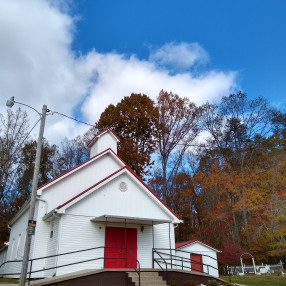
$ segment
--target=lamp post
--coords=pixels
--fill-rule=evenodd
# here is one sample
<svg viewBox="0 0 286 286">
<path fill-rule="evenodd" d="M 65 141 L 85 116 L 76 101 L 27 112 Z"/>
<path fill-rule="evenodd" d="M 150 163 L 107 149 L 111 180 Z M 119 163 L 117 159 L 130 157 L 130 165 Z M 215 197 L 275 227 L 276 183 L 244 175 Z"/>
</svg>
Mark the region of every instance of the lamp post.
<svg viewBox="0 0 286 286">
<path fill-rule="evenodd" d="M 43 105 L 41 114 L 37 110 L 30 106 L 19 102 L 14 101 L 14 97 L 11 97 L 11 99 L 7 100 L 6 107 L 12 107 L 16 103 L 26 106 L 36 111 L 40 115 L 41 119 L 40 129 L 39 132 L 37 146 L 36 156 L 34 168 L 33 179 L 32 189 L 28 217 L 28 223 L 35 221 L 34 215 L 36 200 L 37 191 L 38 185 L 38 179 L 40 164 L 43 137 L 46 115 L 46 113 L 49 112 L 46 105 Z M 29 232 L 29 227 L 27 224 L 26 239 L 24 249 L 23 259 L 20 279 L 19 284 L 20 286 L 24 286 L 26 279 L 29 260 L 30 249 L 31 247 L 32 233 Z"/>
</svg>

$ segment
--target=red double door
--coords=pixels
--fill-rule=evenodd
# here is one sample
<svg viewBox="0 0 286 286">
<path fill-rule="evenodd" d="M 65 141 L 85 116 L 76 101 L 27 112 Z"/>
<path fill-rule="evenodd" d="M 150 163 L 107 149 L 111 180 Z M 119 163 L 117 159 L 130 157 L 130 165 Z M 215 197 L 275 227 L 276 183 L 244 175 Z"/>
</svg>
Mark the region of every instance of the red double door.
<svg viewBox="0 0 286 286">
<path fill-rule="evenodd" d="M 106 245 L 105 252 L 105 268 L 130 268 L 137 267 L 137 230 L 138 229 L 134 228 L 107 227 L 106 226 L 105 247 Z M 125 249 L 128 248 L 129 250 Z"/>
<path fill-rule="evenodd" d="M 190 256 L 191 262 L 191 269 L 192 271 L 203 272 L 202 255 L 198 254 L 193 254 L 193 252 Z"/>
</svg>

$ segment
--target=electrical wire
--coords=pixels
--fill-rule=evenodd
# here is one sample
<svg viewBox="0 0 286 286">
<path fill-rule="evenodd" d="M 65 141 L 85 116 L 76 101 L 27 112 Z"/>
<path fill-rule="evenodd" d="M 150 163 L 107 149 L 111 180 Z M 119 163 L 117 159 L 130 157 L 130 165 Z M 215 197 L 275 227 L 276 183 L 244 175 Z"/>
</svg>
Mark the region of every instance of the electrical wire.
<svg viewBox="0 0 286 286">
<path fill-rule="evenodd" d="M 41 119 L 42 118 L 39 118 L 32 128 L 28 133 L 24 139 L 22 141 L 20 145 L 20 146 L 24 143 L 27 138 L 31 133 L 32 131 L 36 126 Z"/>
<path fill-rule="evenodd" d="M 75 121 L 89 126 L 97 128 L 96 127 L 96 126 L 79 120 L 66 115 L 56 111 L 51 111 L 51 115 L 53 115 L 55 113 L 65 117 L 71 119 Z"/>
</svg>

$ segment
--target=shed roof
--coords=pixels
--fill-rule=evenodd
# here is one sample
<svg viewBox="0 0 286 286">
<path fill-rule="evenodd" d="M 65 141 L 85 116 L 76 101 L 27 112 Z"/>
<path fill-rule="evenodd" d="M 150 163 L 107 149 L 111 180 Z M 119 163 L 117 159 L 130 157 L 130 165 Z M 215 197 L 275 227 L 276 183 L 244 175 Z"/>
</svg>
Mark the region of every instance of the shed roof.
<svg viewBox="0 0 286 286">
<path fill-rule="evenodd" d="M 172 222 L 170 220 L 154 219 L 147 218 L 127 217 L 123 216 L 105 215 L 101 215 L 103 216 L 96 217 L 92 219 L 91 220 L 91 221 L 96 222 L 116 222 L 130 224 L 134 224 L 151 225 L 155 225 L 164 223 L 168 223 Z"/>
<path fill-rule="evenodd" d="M 192 239 L 194 240 L 191 240 L 183 242 L 176 243 L 175 246 L 176 249 L 182 248 L 189 245 L 196 243 L 199 243 L 206 246 L 207 247 L 212 249 L 216 251 L 217 252 L 221 252 L 221 251 L 215 248 L 214 247 L 207 244 L 197 239 Z"/>
</svg>

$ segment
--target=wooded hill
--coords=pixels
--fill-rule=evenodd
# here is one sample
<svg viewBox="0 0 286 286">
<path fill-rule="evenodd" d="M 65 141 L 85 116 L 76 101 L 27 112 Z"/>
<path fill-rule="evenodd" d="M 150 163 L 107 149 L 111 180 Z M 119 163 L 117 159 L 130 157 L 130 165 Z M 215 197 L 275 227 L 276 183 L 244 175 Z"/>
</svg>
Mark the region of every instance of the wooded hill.
<svg viewBox="0 0 286 286">
<path fill-rule="evenodd" d="M 197 238 L 220 249 L 234 249 L 247 251 L 254 255 L 257 261 L 268 262 L 286 258 L 286 111 L 275 110 L 261 97 L 251 100 L 242 92 L 223 97 L 218 104 L 207 103 L 199 106 L 171 92 L 161 91 L 154 103 L 147 95 L 133 94 L 123 99 L 116 105 L 109 105 L 96 123 L 98 130 L 110 127 L 121 139 L 118 154 L 157 194 L 185 222 L 176 229 L 177 242 Z M 7 110 L 7 115 L 0 115 L 0 184 L 1 232 L 0 243 L 3 244 L 8 238 L 7 223 L 30 195 L 36 149 L 36 142 L 30 139 L 27 113 L 19 109 L 15 111 Z M 96 128 L 91 128 L 87 133 L 72 140 L 65 139 L 59 146 L 51 145 L 45 140 L 43 147 L 39 180 L 39 186 L 86 160 L 89 156 L 86 145 L 96 132 Z"/>
</svg>

